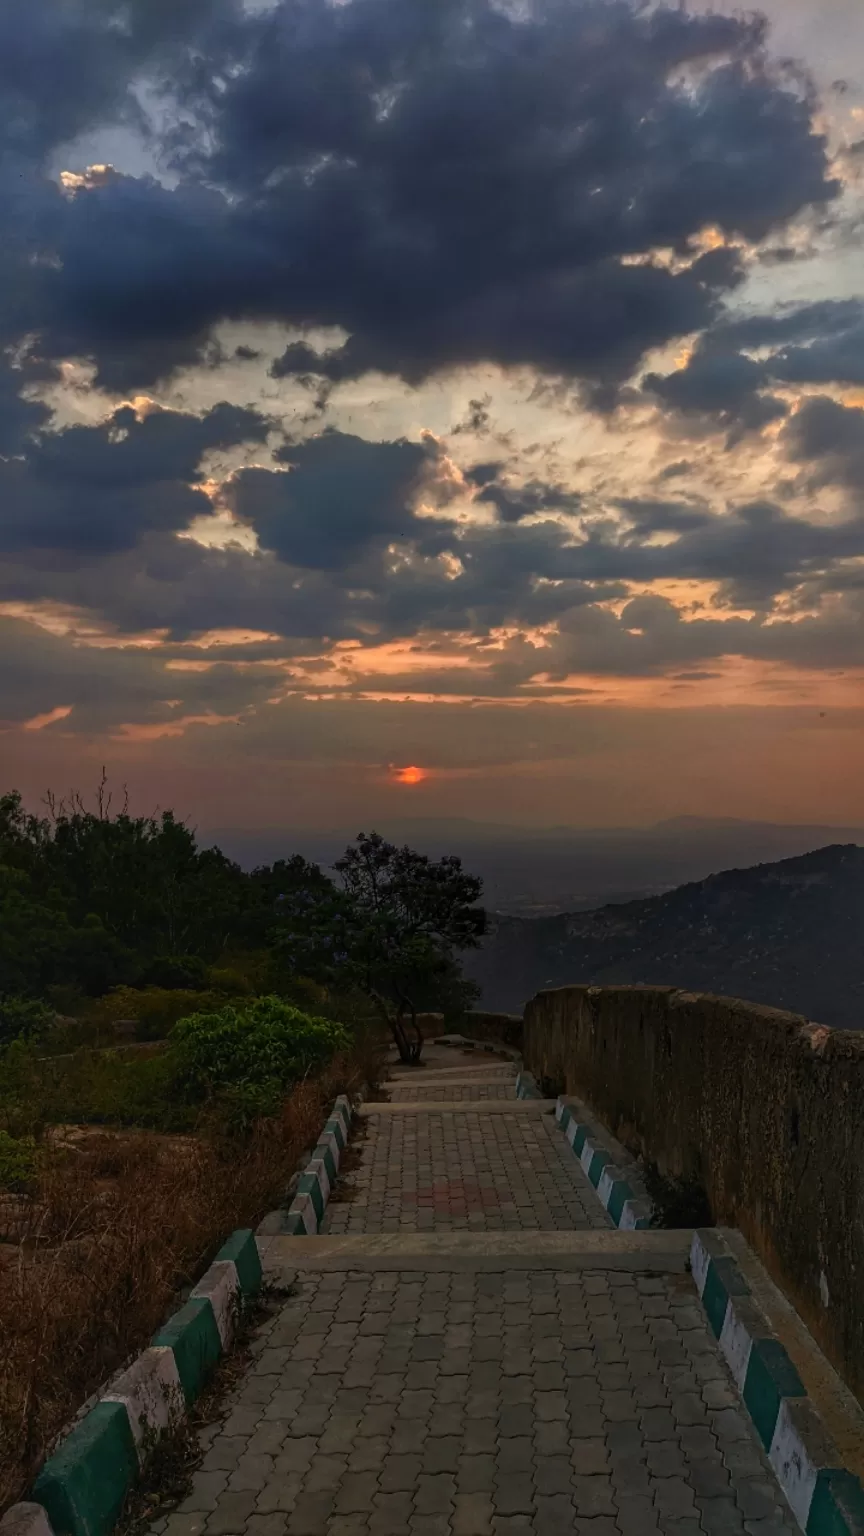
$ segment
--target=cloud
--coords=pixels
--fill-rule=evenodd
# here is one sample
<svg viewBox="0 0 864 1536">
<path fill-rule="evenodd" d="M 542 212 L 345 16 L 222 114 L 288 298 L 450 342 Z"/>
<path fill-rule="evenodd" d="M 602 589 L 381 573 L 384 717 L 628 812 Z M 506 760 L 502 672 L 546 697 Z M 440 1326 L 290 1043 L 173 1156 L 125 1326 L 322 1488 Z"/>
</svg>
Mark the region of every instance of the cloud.
<svg viewBox="0 0 864 1536">
<path fill-rule="evenodd" d="M 708 325 L 741 275 L 740 260 L 726 249 L 699 256 L 698 234 L 709 224 L 725 237 L 761 241 L 810 204 L 823 205 L 837 194 L 810 98 L 767 63 L 761 22 L 617 0 L 538 0 L 518 10 L 483 0 L 415 0 L 409 8 L 384 0 L 283 0 L 264 10 L 186 0 L 173 31 L 170 6 L 134 4 L 123 26 L 98 28 L 83 6 L 12 6 L 24 43 L 16 52 L 13 119 L 35 167 L 48 146 L 94 122 L 134 117 L 137 82 L 156 80 L 166 111 L 147 126 L 153 153 L 173 155 L 175 185 L 101 171 L 64 194 L 38 175 L 7 175 L 1 205 L 13 234 L 2 336 L 23 323 L 47 356 L 94 358 L 99 385 L 118 391 L 149 386 L 204 354 L 215 322 L 230 317 L 343 328 L 345 347 L 318 354 L 307 342 L 292 344 L 275 369 L 337 381 L 378 369 L 417 384 L 439 370 L 486 361 L 611 386 L 627 378 L 648 349 Z M 661 246 L 677 252 L 672 266 L 650 256 Z"/>
<path fill-rule="evenodd" d="M 727 433 L 728 445 L 733 446 L 745 432 L 756 432 L 788 415 L 789 405 L 771 389 L 802 384 L 864 384 L 864 302 L 856 299 L 781 307 L 772 312 L 718 321 L 699 340 L 685 365 L 665 376 L 651 373 L 643 377 L 642 388 L 681 418 L 692 418 L 700 429 Z"/>
<path fill-rule="evenodd" d="M 160 76 L 178 63 L 184 49 L 239 22 L 243 7 L 228 0 L 102 0 L 97 8 L 83 0 L 43 0 L 36 6 L 25 0 L 7 0 L 0 12 L 0 55 L 4 64 L 0 86 L 0 155 L 38 164 L 57 146 L 69 142 L 100 123 L 120 123 L 142 128 L 147 120 L 133 87 L 143 71 Z"/>
<path fill-rule="evenodd" d="M 261 669 L 252 674 L 218 663 L 205 671 L 167 669 L 167 658 L 155 651 L 76 645 L 23 620 L 0 616 L 0 728 L 20 724 L 63 707 L 71 712 L 60 721 L 63 731 L 84 732 L 114 731 L 123 724 L 170 728 L 185 716 L 227 718 L 262 704 L 285 673 L 280 669 Z"/>
<path fill-rule="evenodd" d="M 572 514 L 580 510 L 583 499 L 580 494 L 560 485 L 531 480 L 521 486 L 513 486 L 497 478 L 498 466 L 492 466 L 496 471 L 496 478 L 487 480 L 485 476 L 491 466 L 480 466 L 474 468 L 470 478 L 482 486 L 475 499 L 477 503 L 494 507 L 501 522 L 518 522 L 522 519 L 551 511 Z M 477 481 L 478 469 L 484 477 L 481 481 Z"/>
<path fill-rule="evenodd" d="M 812 486 L 817 487 L 834 484 L 844 486 L 854 492 L 864 491 L 864 409 L 843 405 L 824 395 L 806 399 L 787 425 L 783 437 L 783 445 L 791 462 L 812 466 L 809 477 Z"/>
<path fill-rule="evenodd" d="M 178 530 L 212 509 L 208 497 L 197 486 L 200 461 L 209 450 L 265 440 L 272 424 L 258 411 L 222 402 L 202 416 L 152 406 L 139 416 L 131 406 L 120 407 L 98 426 L 74 425 L 55 431 L 43 431 L 18 442 L 19 455 L 0 460 L 0 550 L 64 551 L 73 556 L 89 558 L 133 546 L 148 530 Z M 20 402 L 13 401 L 11 410 L 0 395 L 0 430 L 42 425 L 46 412 L 42 406 L 32 407 L 33 419 L 20 421 Z"/>
<path fill-rule="evenodd" d="M 711 339 L 700 342 L 685 366 L 666 376 L 651 373 L 644 378 L 643 387 L 666 407 L 685 417 L 695 417 L 703 425 L 710 423 L 712 430 L 727 432 L 727 442 L 731 447 L 745 433 L 759 431 L 771 422 L 786 416 L 788 408 L 785 402 L 764 390 L 770 379 L 770 371 L 766 365 L 733 351 L 724 351 Z"/>
<path fill-rule="evenodd" d="M 425 443 L 397 442 L 379 443 L 331 430 L 303 442 L 287 445 L 275 455 L 291 466 L 282 471 L 251 468 L 238 471 L 226 489 L 226 498 L 237 516 L 254 528 L 261 545 L 289 563 L 309 569 L 347 569 L 369 554 L 382 552 L 394 541 L 412 539 L 428 549 L 434 542 L 437 520 L 416 517 L 413 504 L 435 451 Z"/>
</svg>

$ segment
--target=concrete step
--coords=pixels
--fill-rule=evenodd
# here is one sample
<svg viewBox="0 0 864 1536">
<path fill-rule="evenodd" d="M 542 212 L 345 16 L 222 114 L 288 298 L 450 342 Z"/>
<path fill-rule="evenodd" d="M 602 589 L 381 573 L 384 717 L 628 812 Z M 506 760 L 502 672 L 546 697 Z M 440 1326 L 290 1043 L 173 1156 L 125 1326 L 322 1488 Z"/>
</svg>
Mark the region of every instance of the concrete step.
<svg viewBox="0 0 864 1536">
<path fill-rule="evenodd" d="M 272 1280 L 302 1271 L 347 1271 L 354 1270 L 464 1272 L 514 1270 L 553 1270 L 589 1269 L 636 1272 L 645 1275 L 687 1272 L 692 1235 L 688 1230 L 624 1232 L 607 1228 L 586 1231 L 442 1232 L 388 1233 L 306 1238 L 278 1237 L 258 1239 L 265 1275 Z"/>
</svg>

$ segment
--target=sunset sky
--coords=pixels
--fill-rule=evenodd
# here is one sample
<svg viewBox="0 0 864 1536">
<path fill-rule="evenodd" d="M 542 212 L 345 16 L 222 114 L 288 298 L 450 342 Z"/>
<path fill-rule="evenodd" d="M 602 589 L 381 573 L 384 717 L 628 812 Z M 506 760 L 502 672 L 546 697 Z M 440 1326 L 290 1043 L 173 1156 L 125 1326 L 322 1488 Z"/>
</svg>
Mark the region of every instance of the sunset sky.
<svg viewBox="0 0 864 1536">
<path fill-rule="evenodd" d="M 696 0 L 255 0 L 6 0 L 0 16 L 0 789 L 90 788 L 104 765 L 140 809 L 170 804 L 205 828 L 381 825 L 405 814 L 542 825 L 640 824 L 679 814 L 864 823 L 864 14 L 858 0 L 770 0 L 759 15 Z"/>
</svg>

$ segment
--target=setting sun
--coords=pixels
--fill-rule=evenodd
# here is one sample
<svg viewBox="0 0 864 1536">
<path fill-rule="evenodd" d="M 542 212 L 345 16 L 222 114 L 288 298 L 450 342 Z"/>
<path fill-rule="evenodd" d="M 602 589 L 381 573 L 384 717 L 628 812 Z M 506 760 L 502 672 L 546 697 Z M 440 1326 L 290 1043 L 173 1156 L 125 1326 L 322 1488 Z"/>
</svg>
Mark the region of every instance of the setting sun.
<svg viewBox="0 0 864 1536">
<path fill-rule="evenodd" d="M 414 765 L 403 767 L 391 767 L 391 775 L 394 782 L 405 785 L 416 785 L 425 781 L 428 776 L 427 771 Z"/>
</svg>

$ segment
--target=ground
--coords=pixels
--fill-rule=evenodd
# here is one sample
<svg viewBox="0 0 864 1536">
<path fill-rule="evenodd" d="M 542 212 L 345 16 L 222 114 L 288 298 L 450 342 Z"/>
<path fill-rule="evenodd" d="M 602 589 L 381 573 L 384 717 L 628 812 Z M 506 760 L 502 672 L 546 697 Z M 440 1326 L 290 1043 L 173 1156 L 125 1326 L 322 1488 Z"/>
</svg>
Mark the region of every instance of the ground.
<svg viewBox="0 0 864 1536">
<path fill-rule="evenodd" d="M 226 1405 L 225 1421 L 205 1433 L 206 1455 L 182 1508 L 152 1528 L 163 1536 L 595 1536 L 789 1536 L 796 1529 L 708 1327 L 686 1265 L 684 1233 L 616 1233 L 545 1104 L 514 1099 L 513 1068 L 495 1061 L 470 1063 L 439 1052 L 423 1068 L 397 1072 L 388 1086 L 390 1102 L 364 1105 L 364 1139 L 353 1199 L 331 1202 L 321 1237 L 267 1239 L 263 1256 L 270 1276 L 297 1288 L 253 1342 L 253 1363 Z"/>
</svg>

